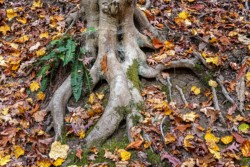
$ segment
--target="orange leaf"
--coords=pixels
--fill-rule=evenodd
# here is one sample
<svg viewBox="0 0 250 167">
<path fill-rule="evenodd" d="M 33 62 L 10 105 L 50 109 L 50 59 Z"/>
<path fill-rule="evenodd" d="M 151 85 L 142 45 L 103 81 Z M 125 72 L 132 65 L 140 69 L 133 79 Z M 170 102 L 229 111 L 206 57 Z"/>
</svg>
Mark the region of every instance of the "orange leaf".
<svg viewBox="0 0 250 167">
<path fill-rule="evenodd" d="M 140 149 L 141 144 L 142 146 L 143 140 L 136 140 L 138 141 L 131 142 L 126 148 L 126 150 L 131 149 L 141 150 Z"/>
<path fill-rule="evenodd" d="M 159 39 L 155 38 L 152 39 L 153 46 L 157 49 L 162 48 L 164 45 Z"/>
<path fill-rule="evenodd" d="M 242 143 L 241 150 L 244 157 L 250 157 L 250 140 L 246 140 Z"/>
<path fill-rule="evenodd" d="M 107 62 L 107 55 L 106 52 L 101 63 L 101 70 L 104 74 L 105 73 L 108 71 Z"/>
</svg>

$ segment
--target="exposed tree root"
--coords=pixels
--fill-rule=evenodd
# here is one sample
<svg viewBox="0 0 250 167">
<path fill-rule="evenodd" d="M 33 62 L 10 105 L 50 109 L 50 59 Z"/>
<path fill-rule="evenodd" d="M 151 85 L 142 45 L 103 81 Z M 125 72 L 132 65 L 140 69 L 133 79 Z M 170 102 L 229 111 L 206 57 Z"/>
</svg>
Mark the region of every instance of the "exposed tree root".
<svg viewBox="0 0 250 167">
<path fill-rule="evenodd" d="M 146 56 L 140 47 L 148 47 L 152 48 L 152 44 L 150 43 L 148 38 L 137 30 L 136 26 L 141 30 L 148 30 L 155 36 L 160 37 L 159 32 L 153 28 L 151 24 L 147 20 L 145 16 L 136 6 L 136 1 L 132 0 L 82 0 L 82 4 L 88 28 L 95 28 L 99 32 L 86 36 L 86 48 L 88 56 L 92 56 L 96 57 L 96 61 L 90 71 L 91 78 L 94 86 L 100 79 L 105 79 L 108 83 L 110 87 L 110 91 L 109 100 L 103 114 L 93 129 L 85 139 L 87 147 L 103 143 L 118 127 L 122 120 L 126 119 L 128 135 L 129 140 L 134 141 L 131 132 L 131 128 L 137 124 L 142 118 L 137 107 L 143 100 L 139 91 L 140 87 L 138 75 L 147 78 L 156 78 L 169 88 L 171 102 L 172 101 L 170 76 L 165 81 L 160 73 L 164 70 L 174 68 L 188 68 L 195 72 L 195 66 L 198 61 L 202 60 L 199 55 L 192 59 L 186 59 L 174 61 L 167 65 L 158 64 L 155 69 L 146 64 Z M 70 75 L 56 91 L 47 108 L 52 112 L 55 135 L 57 141 L 61 136 L 64 119 L 65 109 L 67 103 L 72 93 L 71 85 Z M 162 127 L 166 119 L 164 117 L 161 127 L 162 136 L 164 137 L 164 133 Z M 188 102 L 182 97 L 185 104 Z M 135 27 L 134 19 L 137 23 Z"/>
</svg>

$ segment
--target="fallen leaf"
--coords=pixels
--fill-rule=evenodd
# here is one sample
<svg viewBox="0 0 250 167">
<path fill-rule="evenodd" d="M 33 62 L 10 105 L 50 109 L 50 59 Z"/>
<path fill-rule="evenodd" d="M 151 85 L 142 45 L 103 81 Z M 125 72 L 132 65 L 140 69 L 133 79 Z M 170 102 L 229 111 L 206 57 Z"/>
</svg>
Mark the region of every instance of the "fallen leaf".
<svg viewBox="0 0 250 167">
<path fill-rule="evenodd" d="M 40 110 L 40 111 L 35 112 L 32 116 L 36 122 L 42 122 L 47 114 L 48 113 L 44 110 Z"/>
<path fill-rule="evenodd" d="M 1 31 L 3 35 L 7 35 L 5 34 L 11 30 L 9 26 L 9 25 L 4 22 L 3 23 L 2 27 L 1 25 L 0 28 L 0 33 Z"/>
<path fill-rule="evenodd" d="M 247 132 L 248 131 L 250 127 L 249 124 L 243 123 L 241 124 L 240 124 L 238 128 L 239 130 L 239 131 L 243 132 Z"/>
<path fill-rule="evenodd" d="M 186 11 L 183 11 L 179 13 L 178 16 L 179 18 L 183 19 L 187 19 L 189 15 L 190 14 Z"/>
<path fill-rule="evenodd" d="M 10 163 L 10 157 L 11 159 L 10 155 L 6 155 L 8 156 L 2 157 L 0 159 L 0 166 L 3 166 L 8 164 L 9 161 Z"/>
<path fill-rule="evenodd" d="M 36 56 L 41 57 L 39 56 L 43 56 L 46 52 L 46 48 L 44 47 L 42 48 L 37 51 L 36 52 Z"/>
<path fill-rule="evenodd" d="M 107 62 L 107 54 L 106 52 L 101 62 L 101 70 L 104 74 L 108 71 Z"/>
<path fill-rule="evenodd" d="M 6 11 L 8 19 L 11 20 L 17 16 L 16 10 L 12 9 L 7 9 Z"/>
<path fill-rule="evenodd" d="M 122 161 L 126 161 L 130 160 L 131 154 L 131 153 L 123 149 L 119 149 L 118 152 L 120 153 L 120 157 Z"/>
<path fill-rule="evenodd" d="M 37 101 L 43 101 L 45 98 L 45 94 L 41 91 L 39 91 L 36 96 Z"/>
<path fill-rule="evenodd" d="M 221 138 L 221 140 L 224 144 L 228 144 L 232 142 L 233 140 L 233 136 L 225 136 Z"/>
<path fill-rule="evenodd" d="M 141 150 L 140 149 L 142 148 L 140 148 L 143 142 L 143 140 L 136 140 L 138 141 L 131 142 L 131 143 L 127 145 L 126 150 L 131 149 Z"/>
<path fill-rule="evenodd" d="M 218 86 L 217 82 L 213 80 L 209 80 L 208 85 L 209 83 L 209 86 L 216 88 Z"/>
<path fill-rule="evenodd" d="M 88 103 L 92 105 L 94 103 L 95 99 L 95 94 L 93 93 L 91 93 L 88 100 Z"/>
<path fill-rule="evenodd" d="M 201 91 L 199 90 L 201 89 L 195 86 L 192 86 L 191 88 L 191 92 L 196 95 L 199 95 Z"/>
<path fill-rule="evenodd" d="M 61 166 L 62 164 L 65 160 L 61 158 L 59 158 L 53 162 L 53 165 L 56 166 Z"/>
<path fill-rule="evenodd" d="M 14 153 L 17 160 L 21 155 L 24 155 L 24 150 L 21 146 L 17 145 L 15 146 L 14 147 Z"/>
<path fill-rule="evenodd" d="M 69 146 L 67 145 L 63 145 L 58 141 L 54 141 L 56 142 L 52 143 L 51 148 L 49 155 L 50 158 L 55 160 L 59 158 L 65 159 L 67 158 L 67 154 L 69 149 Z"/>
<path fill-rule="evenodd" d="M 200 116 L 193 111 L 188 113 L 187 113 L 183 115 L 182 114 L 182 119 L 186 122 L 194 122 L 196 118 L 197 118 Z"/>
<path fill-rule="evenodd" d="M 164 47 L 164 45 L 159 39 L 155 38 L 152 39 L 152 43 L 154 47 L 154 48 L 158 49 Z"/>
<path fill-rule="evenodd" d="M 250 140 L 245 140 L 242 144 L 241 148 L 242 154 L 244 157 L 250 157 Z"/>
<path fill-rule="evenodd" d="M 31 81 L 33 82 L 29 85 L 31 92 L 37 91 L 40 87 L 40 84 L 36 81 Z"/>
</svg>

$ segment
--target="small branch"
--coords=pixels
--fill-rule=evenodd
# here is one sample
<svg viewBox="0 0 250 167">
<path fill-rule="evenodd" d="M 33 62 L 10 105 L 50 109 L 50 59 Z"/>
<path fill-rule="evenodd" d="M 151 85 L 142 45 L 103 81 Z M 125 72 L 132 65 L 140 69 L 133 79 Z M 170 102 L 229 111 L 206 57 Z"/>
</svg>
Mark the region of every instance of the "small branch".
<svg viewBox="0 0 250 167">
<path fill-rule="evenodd" d="M 164 132 L 163 127 L 166 121 L 167 117 L 168 116 L 164 116 L 164 117 L 161 122 L 160 127 L 160 129 L 163 141 L 164 141 L 165 137 L 165 136 Z M 165 145 L 165 142 L 164 143 Z"/>
<path fill-rule="evenodd" d="M 224 118 L 220 109 L 218 100 L 216 91 L 214 87 L 211 87 L 213 95 L 213 101 L 215 110 L 218 110 L 219 112 L 219 117 L 223 124 L 226 124 L 226 122 Z"/>
<path fill-rule="evenodd" d="M 172 85 L 170 80 L 170 76 L 167 76 L 167 80 L 169 93 L 170 101 L 172 101 Z"/>
<path fill-rule="evenodd" d="M 222 92 L 225 97 L 231 104 L 235 104 L 235 101 L 231 98 L 229 94 L 222 83 L 222 82 L 218 77 L 216 80 L 219 84 L 222 90 Z"/>
<path fill-rule="evenodd" d="M 184 94 L 183 93 L 182 89 L 177 85 L 176 86 L 177 91 L 178 90 L 185 105 L 186 107 L 188 104 L 188 103 L 186 99 Z"/>
<path fill-rule="evenodd" d="M 245 7 L 248 11 L 250 8 L 249 7 L 248 0 L 245 0 Z"/>
</svg>

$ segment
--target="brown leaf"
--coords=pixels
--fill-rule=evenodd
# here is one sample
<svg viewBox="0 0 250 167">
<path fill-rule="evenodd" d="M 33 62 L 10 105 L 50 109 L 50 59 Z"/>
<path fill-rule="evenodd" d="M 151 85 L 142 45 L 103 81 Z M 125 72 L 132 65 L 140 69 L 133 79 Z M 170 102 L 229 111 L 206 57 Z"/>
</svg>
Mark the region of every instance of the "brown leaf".
<svg viewBox="0 0 250 167">
<path fill-rule="evenodd" d="M 107 54 L 106 52 L 102 60 L 101 65 L 101 70 L 104 74 L 105 73 L 108 71 L 107 62 Z"/>
<path fill-rule="evenodd" d="M 243 143 L 245 140 L 246 139 L 242 137 L 242 136 L 235 132 L 231 132 L 231 133 L 235 138 L 238 143 Z"/>
<path fill-rule="evenodd" d="M 174 129 L 181 131 L 182 133 L 186 131 L 187 128 L 191 127 L 191 124 L 187 124 L 185 125 L 179 125 Z"/>
<path fill-rule="evenodd" d="M 35 120 L 37 122 L 42 122 L 44 119 L 47 113 L 45 110 L 43 110 L 35 112 L 32 116 Z"/>
<path fill-rule="evenodd" d="M 78 148 L 80 149 L 76 149 L 76 157 L 78 157 L 81 161 L 82 157 L 82 151 L 83 153 L 82 149 Z"/>
</svg>

